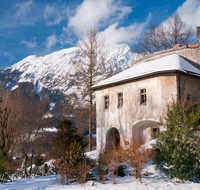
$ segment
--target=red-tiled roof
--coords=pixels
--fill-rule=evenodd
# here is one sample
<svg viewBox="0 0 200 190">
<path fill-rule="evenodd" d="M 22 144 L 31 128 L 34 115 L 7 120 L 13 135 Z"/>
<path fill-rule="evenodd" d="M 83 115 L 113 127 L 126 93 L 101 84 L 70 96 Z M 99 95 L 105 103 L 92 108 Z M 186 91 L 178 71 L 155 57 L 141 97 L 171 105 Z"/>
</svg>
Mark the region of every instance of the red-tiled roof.
<svg viewBox="0 0 200 190">
<path fill-rule="evenodd" d="M 196 44 L 192 44 L 194 45 L 187 45 L 187 48 L 195 48 L 199 46 Z"/>
</svg>

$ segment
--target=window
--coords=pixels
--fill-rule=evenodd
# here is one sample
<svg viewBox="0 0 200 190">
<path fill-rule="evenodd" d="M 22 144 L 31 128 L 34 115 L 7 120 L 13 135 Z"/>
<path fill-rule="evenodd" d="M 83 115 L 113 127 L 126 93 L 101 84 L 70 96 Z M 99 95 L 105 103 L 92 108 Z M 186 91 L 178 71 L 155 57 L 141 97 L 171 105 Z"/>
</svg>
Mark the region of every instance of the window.
<svg viewBox="0 0 200 190">
<path fill-rule="evenodd" d="M 140 104 L 146 104 L 147 100 L 146 93 L 146 89 L 141 89 L 140 92 Z"/>
<path fill-rule="evenodd" d="M 118 107 L 122 107 L 123 105 L 123 93 L 118 93 Z"/>
<path fill-rule="evenodd" d="M 152 128 L 151 131 L 151 137 L 152 139 L 156 139 L 158 134 L 159 128 Z"/>
<path fill-rule="evenodd" d="M 104 96 L 104 105 L 105 107 L 104 106 L 105 109 L 109 108 L 109 96 Z"/>
</svg>

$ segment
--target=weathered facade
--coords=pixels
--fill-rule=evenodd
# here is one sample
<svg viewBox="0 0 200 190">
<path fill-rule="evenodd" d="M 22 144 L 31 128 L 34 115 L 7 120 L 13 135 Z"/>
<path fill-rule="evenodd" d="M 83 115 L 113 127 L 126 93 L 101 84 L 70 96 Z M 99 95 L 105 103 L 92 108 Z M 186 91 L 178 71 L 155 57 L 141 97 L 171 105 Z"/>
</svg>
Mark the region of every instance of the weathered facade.
<svg viewBox="0 0 200 190">
<path fill-rule="evenodd" d="M 174 99 L 175 101 L 186 95 L 191 101 L 200 98 L 200 70 L 193 66 L 192 66 L 200 62 L 194 62 L 199 59 L 200 54 L 198 53 L 200 48 L 195 47 L 195 49 L 187 48 L 189 56 L 193 51 L 193 58 L 197 54 L 198 59 L 190 61 L 184 57 L 174 54 L 169 53 L 169 56 L 162 56 L 146 58 L 145 62 L 140 62 L 131 68 L 105 80 L 92 87 L 96 92 L 97 134 L 97 151 L 101 152 L 106 148 L 119 144 L 125 146 L 132 142 L 135 139 L 139 137 L 145 142 L 150 141 L 151 139 L 151 135 L 157 127 L 157 123 L 166 116 L 167 106 L 171 104 Z"/>
</svg>

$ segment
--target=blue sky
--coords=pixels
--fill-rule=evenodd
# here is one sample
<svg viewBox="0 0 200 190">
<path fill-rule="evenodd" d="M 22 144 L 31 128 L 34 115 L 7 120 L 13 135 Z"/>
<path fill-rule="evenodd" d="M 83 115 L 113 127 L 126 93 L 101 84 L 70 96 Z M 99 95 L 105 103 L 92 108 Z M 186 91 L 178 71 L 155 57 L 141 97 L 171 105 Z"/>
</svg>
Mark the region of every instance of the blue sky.
<svg viewBox="0 0 200 190">
<path fill-rule="evenodd" d="M 95 27 L 105 36 L 107 44 L 111 45 L 119 43 L 126 43 L 133 47 L 135 40 L 145 29 L 149 23 L 155 23 L 159 24 L 166 21 L 175 11 L 178 11 L 181 17 L 186 24 L 194 29 L 198 24 L 200 27 L 200 0 L 125 0 L 56 0 L 0 0 L 0 67 L 9 66 L 17 62 L 30 55 L 44 56 L 44 55 L 66 48 L 76 46 L 77 41 L 86 34 L 87 30 L 93 27 Z"/>
</svg>

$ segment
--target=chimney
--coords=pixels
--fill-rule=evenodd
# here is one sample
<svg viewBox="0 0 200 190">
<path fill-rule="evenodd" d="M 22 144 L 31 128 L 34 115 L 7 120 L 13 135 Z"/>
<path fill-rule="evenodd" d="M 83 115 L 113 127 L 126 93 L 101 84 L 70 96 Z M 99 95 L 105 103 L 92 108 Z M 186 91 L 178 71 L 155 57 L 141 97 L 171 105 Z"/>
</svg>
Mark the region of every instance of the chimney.
<svg viewBox="0 0 200 190">
<path fill-rule="evenodd" d="M 196 29 L 196 35 L 198 48 L 200 48 L 200 26 L 197 26 Z"/>
</svg>

